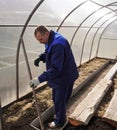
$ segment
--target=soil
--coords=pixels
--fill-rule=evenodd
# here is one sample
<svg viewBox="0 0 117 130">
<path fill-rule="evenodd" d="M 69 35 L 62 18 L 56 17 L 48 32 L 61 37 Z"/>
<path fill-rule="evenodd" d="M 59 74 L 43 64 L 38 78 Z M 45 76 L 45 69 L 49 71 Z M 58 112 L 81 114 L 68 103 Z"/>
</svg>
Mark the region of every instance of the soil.
<svg viewBox="0 0 117 130">
<path fill-rule="evenodd" d="M 4 130 L 35 130 L 28 125 L 32 122 L 32 120 L 36 118 L 37 116 L 37 112 L 35 108 L 34 98 L 32 97 L 27 97 L 27 98 L 16 102 L 11 105 L 3 110 L 3 122 Z M 111 93 L 108 93 L 110 98 L 105 98 L 105 102 L 104 100 L 96 112 L 95 116 L 87 126 L 76 127 L 72 126 L 69 123 L 66 130 L 114 130 L 114 128 L 110 125 L 102 121 L 100 117 L 102 116 L 105 110 L 109 103 L 111 96 L 112 98 L 113 92 L 114 89 L 113 89 Z M 76 83 L 77 85 L 84 81 L 89 75 L 95 71 L 107 61 L 108 60 L 104 59 L 97 58 L 92 60 L 91 61 L 84 64 L 79 67 L 80 75 L 80 76 L 77 81 L 76 79 L 75 85 Z M 38 92 L 37 93 L 38 103 L 40 107 L 41 110 L 39 111 L 43 112 L 48 108 L 53 105 L 52 99 L 51 96 L 51 88 L 47 87 L 45 89 Z M 115 88 L 117 88 L 117 75 L 114 80 L 115 82 L 114 88 Z"/>
<path fill-rule="evenodd" d="M 102 119 L 98 117 L 93 117 L 87 126 L 82 126 L 84 125 L 77 127 L 73 126 L 70 124 L 67 125 L 65 129 L 66 130 L 116 130 L 114 127 L 107 123 L 102 121 Z"/>
<path fill-rule="evenodd" d="M 19 101 L 13 104 L 7 108 L 6 107 L 3 111 L 3 120 L 4 130 L 33 130 L 35 129 L 31 128 L 29 124 L 37 117 L 37 112 L 35 107 L 34 98 L 32 97 L 30 97 L 24 100 L 20 101 Z M 43 91 L 42 89 L 38 94 L 37 92 L 37 97 L 39 106 L 41 106 L 40 108 L 41 110 L 39 111 L 43 112 L 44 111 L 52 105 L 51 95 L 51 91 L 49 87 L 48 87 Z"/>
</svg>

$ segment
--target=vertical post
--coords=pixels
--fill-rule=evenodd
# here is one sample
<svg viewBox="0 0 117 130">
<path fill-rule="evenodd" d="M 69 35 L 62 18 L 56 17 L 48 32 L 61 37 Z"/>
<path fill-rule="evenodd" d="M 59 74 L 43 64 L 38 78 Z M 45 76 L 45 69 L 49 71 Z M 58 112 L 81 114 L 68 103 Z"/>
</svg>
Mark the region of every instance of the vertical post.
<svg viewBox="0 0 117 130">
<path fill-rule="evenodd" d="M 0 130 L 3 130 L 3 125 L 2 114 L 1 101 L 1 97 L 0 100 Z"/>
</svg>

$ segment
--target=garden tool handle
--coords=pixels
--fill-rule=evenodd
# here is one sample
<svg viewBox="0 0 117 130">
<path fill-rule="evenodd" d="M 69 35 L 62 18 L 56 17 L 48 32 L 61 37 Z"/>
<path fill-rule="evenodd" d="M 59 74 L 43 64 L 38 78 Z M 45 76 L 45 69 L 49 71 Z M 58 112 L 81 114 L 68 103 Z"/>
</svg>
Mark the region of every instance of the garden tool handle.
<svg viewBox="0 0 117 130">
<path fill-rule="evenodd" d="M 41 130 L 44 130 L 44 127 L 43 122 L 41 117 L 40 110 L 37 100 L 36 93 L 35 94 L 35 89 L 36 88 L 32 87 L 33 93 L 34 98 L 37 112 L 38 113 L 38 117 L 40 125 Z"/>
</svg>

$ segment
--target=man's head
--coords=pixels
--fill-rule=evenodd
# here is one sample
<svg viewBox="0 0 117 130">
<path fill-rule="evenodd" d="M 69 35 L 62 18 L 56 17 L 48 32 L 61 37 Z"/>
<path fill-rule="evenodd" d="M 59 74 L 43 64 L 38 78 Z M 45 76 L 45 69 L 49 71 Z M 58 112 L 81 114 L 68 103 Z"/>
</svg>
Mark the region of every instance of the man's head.
<svg viewBox="0 0 117 130">
<path fill-rule="evenodd" d="M 35 30 L 34 34 L 37 40 L 41 43 L 46 44 L 48 42 L 50 33 L 46 27 L 41 25 L 42 26 L 38 26 Z"/>
</svg>

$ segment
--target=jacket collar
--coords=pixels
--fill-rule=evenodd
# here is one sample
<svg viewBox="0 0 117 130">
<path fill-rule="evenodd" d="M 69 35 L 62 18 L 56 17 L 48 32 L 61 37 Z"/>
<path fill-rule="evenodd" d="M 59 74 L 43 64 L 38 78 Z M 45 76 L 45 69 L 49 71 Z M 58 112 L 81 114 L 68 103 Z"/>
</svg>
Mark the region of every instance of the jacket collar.
<svg viewBox="0 0 117 130">
<path fill-rule="evenodd" d="M 54 39 L 54 35 L 55 33 L 52 29 L 50 32 L 49 39 L 47 44 L 48 44 L 49 47 L 50 45 L 53 41 Z"/>
<path fill-rule="evenodd" d="M 45 49 L 46 47 L 45 52 L 48 52 L 46 51 L 50 48 L 49 47 L 52 43 L 54 39 L 55 32 L 51 30 L 50 32 L 49 39 L 47 44 L 45 44 Z"/>
</svg>

